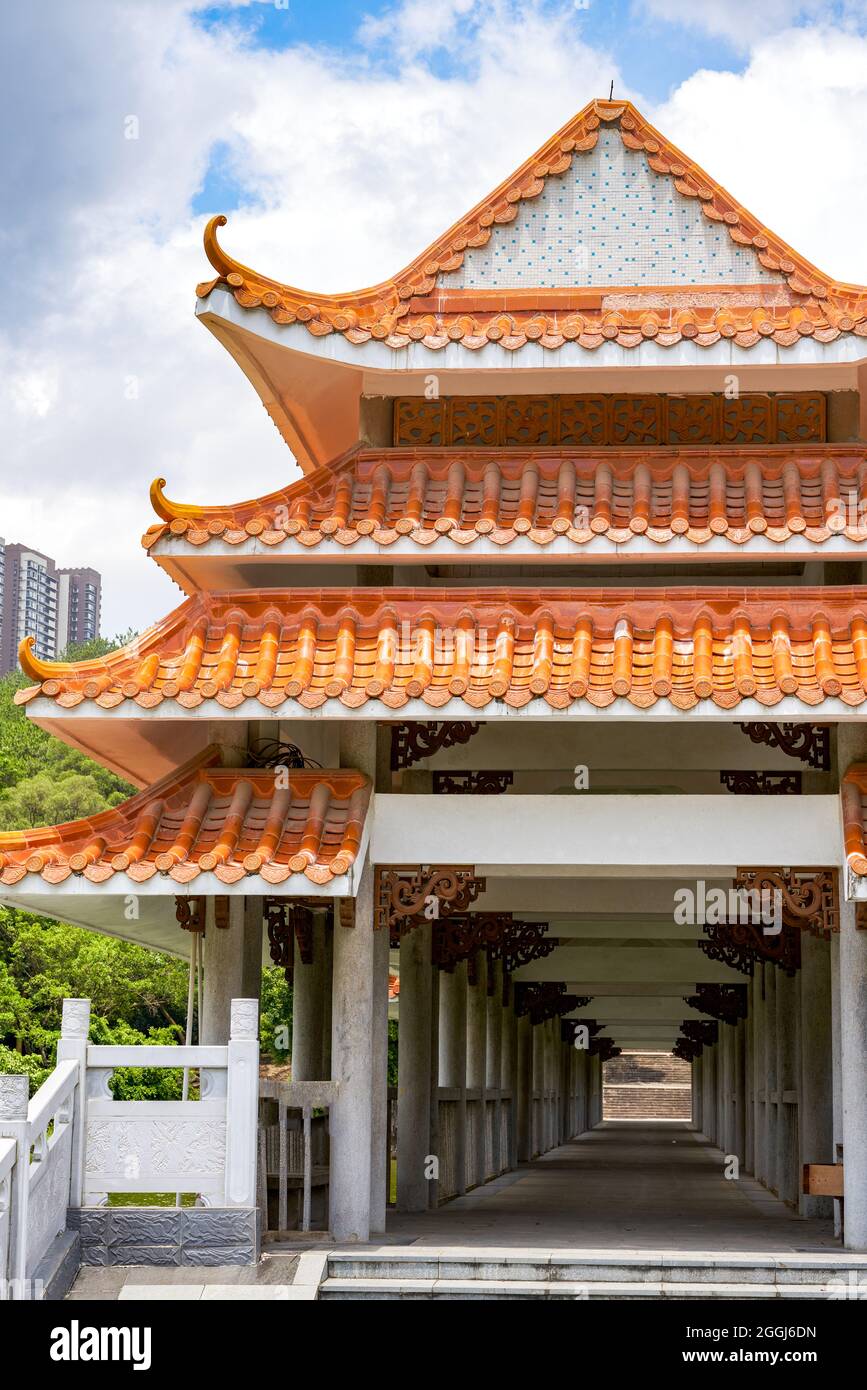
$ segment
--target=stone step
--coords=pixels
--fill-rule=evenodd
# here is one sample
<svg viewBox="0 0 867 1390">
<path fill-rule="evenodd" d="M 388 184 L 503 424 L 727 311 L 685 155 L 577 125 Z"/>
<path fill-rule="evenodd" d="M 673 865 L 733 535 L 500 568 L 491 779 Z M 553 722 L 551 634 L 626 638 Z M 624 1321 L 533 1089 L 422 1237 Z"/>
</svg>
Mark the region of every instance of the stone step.
<svg viewBox="0 0 867 1390">
<path fill-rule="evenodd" d="M 329 1276 L 320 1287 L 319 1299 L 325 1301 L 378 1300 L 516 1300 L 545 1298 L 564 1301 L 621 1300 L 765 1300 L 772 1299 L 801 1300 L 829 1296 L 814 1285 L 794 1285 L 742 1282 L 600 1281 L 593 1282 L 473 1279 L 340 1278 Z"/>
<path fill-rule="evenodd" d="M 837 1254 L 805 1256 L 720 1255 L 671 1255 L 627 1253 L 594 1256 L 582 1253 L 534 1257 L 525 1252 L 498 1252 L 381 1250 L 376 1252 L 333 1252 L 327 1256 L 326 1279 L 344 1282 L 353 1280 L 428 1283 L 447 1281 L 519 1282 L 544 1287 L 557 1284 L 628 1284 L 726 1286 L 747 1285 L 774 1288 L 814 1288 L 827 1285 L 832 1289 L 844 1291 L 855 1281 L 867 1292 L 867 1257 Z"/>
</svg>

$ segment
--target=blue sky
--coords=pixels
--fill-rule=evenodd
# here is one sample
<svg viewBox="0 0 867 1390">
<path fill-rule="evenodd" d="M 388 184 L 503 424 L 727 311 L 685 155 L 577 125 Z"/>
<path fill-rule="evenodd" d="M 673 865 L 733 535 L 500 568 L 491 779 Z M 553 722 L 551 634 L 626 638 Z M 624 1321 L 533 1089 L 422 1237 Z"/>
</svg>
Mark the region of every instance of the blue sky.
<svg viewBox="0 0 867 1390">
<path fill-rule="evenodd" d="M 509 174 L 594 96 L 628 96 L 660 130 L 808 258 L 837 277 L 867 284 L 867 189 L 863 150 L 867 116 L 867 0 L 503 0 L 290 0 L 287 9 L 274 0 L 66 0 L 62 3 L 4 5 L 0 31 L 0 122 L 11 137 L 0 144 L 4 310 L 0 326 L 0 527 L 7 540 L 24 540 L 69 565 L 95 564 L 104 574 L 106 631 L 145 626 L 175 606 L 179 593 L 144 555 L 138 539 L 152 520 L 147 487 L 159 475 L 177 500 L 228 502 L 269 492 L 296 476 L 295 462 L 236 364 L 194 318 L 194 286 L 212 273 L 202 252 L 202 229 L 208 213 L 229 214 L 220 239 L 235 258 L 289 284 L 327 293 L 376 283 L 397 271 Z"/>
</svg>

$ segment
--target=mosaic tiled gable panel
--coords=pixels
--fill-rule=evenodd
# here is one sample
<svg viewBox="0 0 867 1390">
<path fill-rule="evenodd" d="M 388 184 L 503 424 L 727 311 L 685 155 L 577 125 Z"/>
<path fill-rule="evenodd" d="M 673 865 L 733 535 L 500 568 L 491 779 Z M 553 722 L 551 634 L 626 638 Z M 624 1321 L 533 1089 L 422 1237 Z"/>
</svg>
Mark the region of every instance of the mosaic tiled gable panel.
<svg viewBox="0 0 867 1390">
<path fill-rule="evenodd" d="M 602 130 L 593 152 L 573 162 L 564 174 L 550 177 L 538 199 L 522 203 L 514 222 L 496 228 L 486 246 L 466 250 L 461 268 L 442 277 L 442 288 L 509 288 L 571 285 L 590 286 L 725 283 L 743 284 L 782 283 L 783 276 L 762 266 L 753 248 L 735 246 L 724 223 L 708 223 L 696 199 L 686 198 L 676 190 L 671 179 L 649 169 L 644 151 L 627 149 L 617 129 Z"/>
<path fill-rule="evenodd" d="M 750 393 L 731 400 L 722 395 L 592 395 L 445 397 L 432 401 L 409 396 L 394 400 L 394 445 L 501 447 L 511 445 L 666 445 L 816 443 L 826 442 L 826 402 L 822 392 L 766 394 Z"/>
</svg>

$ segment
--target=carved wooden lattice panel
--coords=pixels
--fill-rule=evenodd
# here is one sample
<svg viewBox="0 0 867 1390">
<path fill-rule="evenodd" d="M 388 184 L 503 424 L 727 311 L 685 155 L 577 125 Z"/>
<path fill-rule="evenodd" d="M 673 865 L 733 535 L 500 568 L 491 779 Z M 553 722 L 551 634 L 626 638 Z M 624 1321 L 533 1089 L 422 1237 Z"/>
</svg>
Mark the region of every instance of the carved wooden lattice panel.
<svg viewBox="0 0 867 1390">
<path fill-rule="evenodd" d="M 731 444 L 820 443 L 827 439 L 826 400 L 821 392 L 796 393 L 744 393 L 730 399 L 722 394 L 687 395 L 637 394 L 459 397 L 443 397 L 437 400 L 409 397 L 396 398 L 394 411 L 394 444 L 403 446 L 482 447 L 531 446 L 647 446 L 681 444 Z"/>
</svg>

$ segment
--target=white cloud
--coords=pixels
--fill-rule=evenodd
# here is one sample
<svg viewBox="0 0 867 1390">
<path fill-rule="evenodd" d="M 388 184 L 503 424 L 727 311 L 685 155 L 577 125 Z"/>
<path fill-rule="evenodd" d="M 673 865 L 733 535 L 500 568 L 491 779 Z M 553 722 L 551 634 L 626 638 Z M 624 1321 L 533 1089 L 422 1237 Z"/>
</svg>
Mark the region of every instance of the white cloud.
<svg viewBox="0 0 867 1390">
<path fill-rule="evenodd" d="M 692 0 L 639 0 L 640 8 L 653 17 L 675 25 L 704 32 L 724 38 L 737 48 L 746 50 L 758 39 L 781 31 L 797 22 L 849 22 L 865 18 L 864 0 L 815 0 L 734 0 L 702 0 L 697 4 Z"/>
<path fill-rule="evenodd" d="M 843 33 L 828 26 L 790 30 L 758 42 L 743 73 L 700 71 L 687 80 L 649 118 L 796 250 L 837 279 L 867 283 L 867 252 L 863 231 L 867 214 L 867 184 L 863 176 L 864 131 L 867 126 L 867 36 Z"/>
<path fill-rule="evenodd" d="M 292 477 L 296 466 L 262 407 L 230 357 L 193 318 L 193 286 L 209 273 L 200 244 L 203 219 L 189 215 L 214 145 L 221 141 L 250 201 L 231 216 L 222 238 L 239 259 L 304 288 L 334 290 L 369 284 L 404 265 L 614 77 L 618 93 L 633 95 L 649 116 L 781 234 L 832 274 L 867 280 L 861 232 L 865 217 L 857 133 L 865 125 L 864 42 L 826 27 L 792 32 L 756 44 L 743 74 L 697 72 L 656 111 L 630 90 L 611 56 L 583 43 L 572 3 L 560 8 L 502 0 L 396 5 L 389 23 L 405 57 L 398 69 L 368 57 L 300 48 L 265 53 L 234 31 L 204 33 L 190 19 L 191 0 L 84 0 L 52 7 L 51 41 L 46 43 L 44 6 L 6 7 L 0 118 L 13 133 L 0 154 L 7 215 L 0 227 L 5 302 L 0 327 L 0 529 L 7 539 L 24 539 L 67 564 L 95 564 L 105 575 L 105 631 L 147 625 L 181 597 L 138 545 L 152 519 L 146 489 L 158 473 L 178 499 L 228 501 L 272 490 Z M 452 50 L 453 65 L 432 67 L 426 56 L 433 32 Z M 140 139 L 124 141 L 123 120 L 132 113 L 140 117 Z M 472 67 L 458 62 L 467 25 L 472 26 Z"/>
</svg>

